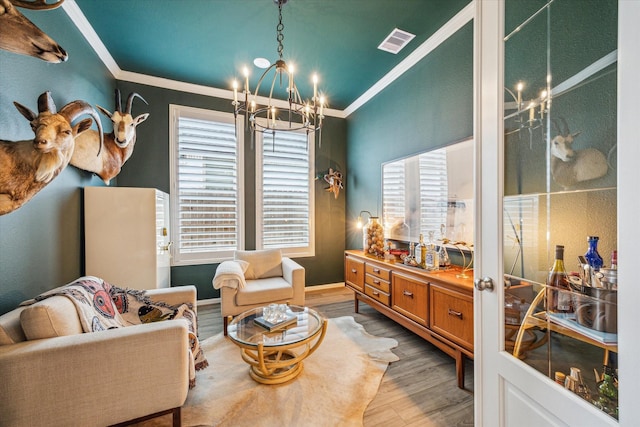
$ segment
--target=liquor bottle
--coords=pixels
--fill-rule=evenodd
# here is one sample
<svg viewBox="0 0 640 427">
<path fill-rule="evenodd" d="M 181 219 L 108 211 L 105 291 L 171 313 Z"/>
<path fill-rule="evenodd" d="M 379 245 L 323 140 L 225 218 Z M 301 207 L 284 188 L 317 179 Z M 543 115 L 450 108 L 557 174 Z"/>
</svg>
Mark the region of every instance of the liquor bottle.
<svg viewBox="0 0 640 427">
<path fill-rule="evenodd" d="M 601 381 L 599 382 L 597 387 L 599 395 L 594 402 L 595 406 L 612 416 L 618 418 L 618 389 L 615 378 L 615 371 L 609 366 L 605 365 Z"/>
<path fill-rule="evenodd" d="M 435 249 L 434 238 L 434 232 L 429 230 L 429 241 L 426 247 L 425 262 L 425 268 L 430 271 L 435 271 L 439 269 L 439 258 L 437 250 Z"/>
<path fill-rule="evenodd" d="M 618 265 L 617 258 L 617 250 L 613 250 L 611 256 L 611 269 L 612 269 L 616 270 Z"/>
<path fill-rule="evenodd" d="M 585 258 L 589 264 L 595 272 L 599 271 L 603 266 L 603 259 L 598 252 L 597 245 L 599 240 L 599 236 L 588 236 L 588 244 L 589 246 L 587 251 L 585 254 Z"/>
<path fill-rule="evenodd" d="M 424 243 L 423 234 L 419 234 L 419 243 L 415 246 L 414 255 L 415 262 L 420 266 L 424 266 L 425 259 L 424 255 L 426 251 L 426 247 Z"/>
<path fill-rule="evenodd" d="M 547 307 L 548 311 L 556 313 L 568 313 L 573 312 L 571 293 L 567 274 L 564 265 L 564 245 L 556 245 L 555 250 L 555 259 L 552 267 L 549 273 L 547 281 Z"/>
</svg>

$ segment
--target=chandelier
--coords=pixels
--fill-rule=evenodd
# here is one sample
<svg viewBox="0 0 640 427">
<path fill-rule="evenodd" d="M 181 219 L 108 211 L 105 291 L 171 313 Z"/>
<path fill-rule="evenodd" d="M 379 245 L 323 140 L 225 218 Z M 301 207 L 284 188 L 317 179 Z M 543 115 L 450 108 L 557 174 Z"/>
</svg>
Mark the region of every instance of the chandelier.
<svg viewBox="0 0 640 427">
<path fill-rule="evenodd" d="M 282 21 L 282 7 L 289 0 L 273 0 L 278 6 L 279 21 L 276 27 L 279 59 L 269 66 L 259 79 L 255 90 L 252 95 L 249 85 L 249 72 L 247 67 L 243 68 L 244 84 L 241 94 L 244 93 L 244 101 L 239 100 L 239 83 L 235 79 L 233 83 L 233 96 L 234 116 L 236 120 L 239 114 L 245 116 L 245 130 L 251 129 L 251 145 L 252 149 L 256 132 L 270 132 L 275 137 L 275 132 L 286 131 L 306 131 L 307 135 L 317 132 L 319 145 L 321 145 L 321 132 L 324 115 L 325 99 L 318 91 L 318 78 L 315 73 L 312 78 L 313 84 L 313 97 L 309 100 L 303 100 L 294 81 L 294 68 L 291 64 L 287 64 L 283 58 L 284 25 Z M 283 89 L 283 79 L 286 84 L 286 96 L 287 100 L 279 104 L 288 106 L 284 111 L 278 110 L 275 104 L 279 102 L 273 98 L 276 81 L 279 81 L 279 86 Z M 262 105 L 258 103 L 258 94 L 263 81 L 268 81 L 267 76 L 274 70 L 268 98 L 260 98 L 265 101 Z"/>
</svg>

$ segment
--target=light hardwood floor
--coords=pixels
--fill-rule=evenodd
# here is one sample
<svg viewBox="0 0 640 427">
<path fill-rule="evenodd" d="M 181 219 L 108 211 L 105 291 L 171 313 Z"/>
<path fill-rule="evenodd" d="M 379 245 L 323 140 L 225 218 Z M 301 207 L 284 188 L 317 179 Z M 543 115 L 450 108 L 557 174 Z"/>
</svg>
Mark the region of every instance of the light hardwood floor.
<svg viewBox="0 0 640 427">
<path fill-rule="evenodd" d="M 473 426 L 473 361 L 466 361 L 465 390 L 461 390 L 456 386 L 455 361 L 434 346 L 389 319 L 366 304 L 360 302 L 360 313 L 354 313 L 353 292 L 347 288 L 340 288 L 308 291 L 306 295 L 306 305 L 312 307 L 328 318 L 344 316 L 353 316 L 371 335 L 395 338 L 399 344 L 393 351 L 401 360 L 390 364 L 382 380 L 378 393 L 365 412 L 364 423 L 365 427 L 433 426 L 442 427 L 465 426 Z M 219 303 L 198 306 L 199 336 L 201 340 L 222 332 L 222 322 Z"/>
</svg>

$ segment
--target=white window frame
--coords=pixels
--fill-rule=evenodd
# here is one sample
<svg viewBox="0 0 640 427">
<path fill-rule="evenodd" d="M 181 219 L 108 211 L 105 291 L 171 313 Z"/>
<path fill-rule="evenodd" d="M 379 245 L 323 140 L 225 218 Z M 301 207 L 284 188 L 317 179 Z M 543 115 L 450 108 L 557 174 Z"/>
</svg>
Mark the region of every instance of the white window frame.
<svg viewBox="0 0 640 427">
<path fill-rule="evenodd" d="M 314 184 L 315 180 L 315 143 L 314 132 L 307 135 L 307 144 L 309 156 L 309 171 L 308 180 L 309 202 L 309 224 L 309 241 L 308 246 L 303 246 L 284 248 L 281 249 L 283 255 L 291 258 L 315 256 L 315 188 Z M 263 157 L 261 153 L 263 152 L 263 146 L 266 138 L 267 144 L 272 137 L 272 132 L 267 131 L 265 132 L 256 132 L 255 145 L 256 167 L 256 249 L 263 249 L 263 229 L 262 225 L 263 199 Z M 276 121 L 276 128 L 285 128 L 289 126 L 288 122 L 280 121 Z M 304 135 L 306 131 L 302 130 L 297 132 Z M 278 133 L 276 129 L 276 139 Z M 276 152 L 277 150 L 277 141 L 276 143 Z"/>
<path fill-rule="evenodd" d="M 244 179 L 244 137 L 243 122 L 240 118 L 236 121 L 233 114 L 185 106 L 169 104 L 169 113 L 170 176 L 171 224 L 172 242 L 172 257 L 171 266 L 193 265 L 219 263 L 225 260 L 233 259 L 235 250 L 202 252 L 196 253 L 179 253 L 179 202 L 177 174 L 178 170 L 178 117 L 183 116 L 197 119 L 236 124 L 237 178 L 238 236 L 238 250 L 244 249 L 245 235 Z"/>
</svg>

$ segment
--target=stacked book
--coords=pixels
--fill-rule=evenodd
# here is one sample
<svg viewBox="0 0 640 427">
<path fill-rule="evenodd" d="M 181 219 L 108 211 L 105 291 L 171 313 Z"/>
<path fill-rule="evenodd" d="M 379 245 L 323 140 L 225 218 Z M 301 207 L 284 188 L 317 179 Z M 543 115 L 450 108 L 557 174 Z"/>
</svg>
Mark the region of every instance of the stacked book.
<svg viewBox="0 0 640 427">
<path fill-rule="evenodd" d="M 285 328 L 286 327 L 297 324 L 298 317 L 295 313 L 288 312 L 285 319 L 276 321 L 269 321 L 264 318 L 264 316 L 257 317 L 254 319 L 254 323 L 268 330 L 269 331 L 273 331 Z"/>
</svg>

